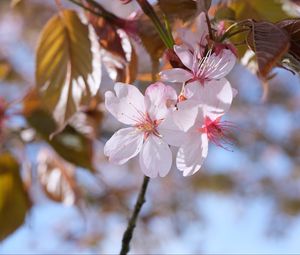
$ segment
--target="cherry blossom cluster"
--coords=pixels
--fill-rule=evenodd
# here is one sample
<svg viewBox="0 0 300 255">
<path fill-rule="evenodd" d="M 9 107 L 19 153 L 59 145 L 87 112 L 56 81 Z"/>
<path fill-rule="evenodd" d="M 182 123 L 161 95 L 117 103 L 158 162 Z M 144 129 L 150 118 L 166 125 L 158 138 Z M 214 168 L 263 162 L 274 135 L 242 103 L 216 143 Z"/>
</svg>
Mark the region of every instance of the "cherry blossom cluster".
<svg viewBox="0 0 300 255">
<path fill-rule="evenodd" d="M 233 50 L 221 44 L 210 45 L 205 14 L 200 13 L 197 32 L 184 29 L 177 31 L 183 44 L 174 46 L 174 51 L 182 63 L 182 67 L 165 70 L 160 73 L 161 80 L 147 87 L 144 95 L 133 85 L 121 83 L 115 83 L 114 92 L 108 90 L 105 94 L 105 105 L 107 110 L 119 121 L 130 127 L 119 129 L 106 143 L 104 149 L 104 154 L 109 157 L 110 161 L 121 165 L 139 154 L 140 167 L 144 174 L 152 178 L 159 176 L 163 177 L 167 175 L 173 164 L 171 146 L 177 147 L 176 164 L 177 168 L 183 172 L 183 176 L 191 176 L 199 170 L 208 153 L 208 146 L 210 142 L 222 147 L 226 146 L 228 129 L 232 127 L 230 123 L 222 120 L 223 115 L 228 111 L 236 93 L 229 82 L 225 77 L 235 65 L 236 57 Z M 167 85 L 173 83 L 182 84 L 182 89 L 177 93 L 173 86 Z"/>
</svg>

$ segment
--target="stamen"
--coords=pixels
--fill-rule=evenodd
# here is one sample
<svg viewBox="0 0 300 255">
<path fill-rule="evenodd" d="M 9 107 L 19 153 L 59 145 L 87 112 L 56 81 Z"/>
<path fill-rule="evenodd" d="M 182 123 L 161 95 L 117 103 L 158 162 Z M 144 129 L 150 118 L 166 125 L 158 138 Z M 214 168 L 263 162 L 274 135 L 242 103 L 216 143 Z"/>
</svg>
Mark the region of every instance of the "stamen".
<svg viewBox="0 0 300 255">
<path fill-rule="evenodd" d="M 223 148 L 223 149 L 231 151 L 233 151 L 228 148 L 228 144 L 230 146 L 234 145 L 233 139 L 230 136 L 231 130 L 236 127 L 235 126 L 234 124 L 228 121 L 221 121 L 221 117 L 218 118 L 212 121 L 209 117 L 205 117 L 204 125 L 198 130 L 203 133 L 207 133 L 207 136 L 210 141 L 216 145 Z"/>
<path fill-rule="evenodd" d="M 136 126 L 136 128 L 143 132 L 144 132 L 144 140 L 146 140 L 149 136 L 151 134 L 155 135 L 159 137 L 161 136 L 157 130 L 158 125 L 160 124 L 162 120 L 152 120 L 147 112 L 146 115 L 142 122 L 138 123 Z"/>
</svg>

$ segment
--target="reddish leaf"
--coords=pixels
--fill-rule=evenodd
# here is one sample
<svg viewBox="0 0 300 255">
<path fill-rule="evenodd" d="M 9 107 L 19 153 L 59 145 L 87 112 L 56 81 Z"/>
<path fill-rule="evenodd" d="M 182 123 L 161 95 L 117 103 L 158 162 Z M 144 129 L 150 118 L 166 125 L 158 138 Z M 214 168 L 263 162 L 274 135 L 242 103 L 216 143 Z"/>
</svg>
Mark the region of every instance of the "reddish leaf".
<svg viewBox="0 0 300 255">
<path fill-rule="evenodd" d="M 290 44 L 289 53 L 295 58 L 299 61 L 300 61 L 300 19 L 286 19 L 288 20 L 284 20 L 277 23 L 277 26 L 283 29 L 289 34 L 290 38 Z"/>
<path fill-rule="evenodd" d="M 78 200 L 80 196 L 78 187 L 75 178 L 75 169 L 71 165 L 66 163 L 53 152 L 47 149 L 44 149 L 39 152 L 37 156 L 37 170 L 38 178 L 43 189 L 48 198 L 57 202 L 63 203 L 67 205 L 71 205 L 75 204 Z"/>
<path fill-rule="evenodd" d="M 93 26 L 98 37 L 99 42 L 103 49 L 104 49 L 109 53 L 107 57 L 103 59 L 105 66 L 106 64 L 109 74 L 112 69 L 116 75 L 111 75 L 111 78 L 113 78 L 117 81 L 129 83 L 133 82 L 135 80 L 137 71 L 137 56 L 128 35 L 131 31 L 130 26 L 125 24 L 134 24 L 130 21 L 124 20 L 123 24 L 119 24 L 122 20 L 117 18 L 113 22 L 104 18 L 96 16 L 88 12 L 87 16 L 89 21 Z M 89 8 L 93 8 L 97 11 L 102 6 L 97 4 L 97 7 L 89 5 Z"/>
<path fill-rule="evenodd" d="M 99 42 L 102 47 L 111 53 L 125 59 L 126 55 L 126 54 L 122 46 L 122 40 L 117 32 L 117 28 L 113 25 L 106 21 L 104 18 L 95 16 L 96 15 L 89 14 L 88 17 L 90 23 L 92 24 L 99 39 Z"/>
<path fill-rule="evenodd" d="M 267 78 L 269 73 L 272 69 L 280 61 L 284 54 L 288 51 L 290 43 L 289 42 L 290 38 L 286 31 L 275 25 L 269 22 L 261 21 L 263 22 L 250 21 L 246 24 L 251 28 L 251 30 L 248 35 L 247 42 L 251 49 L 256 53 L 256 57 L 258 65 L 259 73 L 262 78 Z"/>
</svg>

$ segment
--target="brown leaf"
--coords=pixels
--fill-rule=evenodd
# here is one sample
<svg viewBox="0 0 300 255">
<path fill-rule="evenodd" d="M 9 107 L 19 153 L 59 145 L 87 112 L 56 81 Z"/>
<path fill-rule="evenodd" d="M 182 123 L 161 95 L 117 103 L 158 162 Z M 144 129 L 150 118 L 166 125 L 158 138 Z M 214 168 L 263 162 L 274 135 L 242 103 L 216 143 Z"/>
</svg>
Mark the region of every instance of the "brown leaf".
<svg viewBox="0 0 300 255">
<path fill-rule="evenodd" d="M 43 150 L 38 153 L 37 158 L 37 172 L 39 181 L 46 195 L 52 200 L 63 203 L 67 205 L 71 205 L 76 204 L 79 198 L 79 189 L 76 183 L 75 176 L 75 169 L 71 166 L 65 162 L 52 152 L 49 150 Z"/>
<path fill-rule="evenodd" d="M 277 64 L 288 50 L 290 45 L 289 41 L 290 39 L 288 35 L 285 31 L 274 24 L 265 21 L 259 22 L 253 21 L 249 21 L 247 25 L 251 28 L 251 30 L 248 35 L 247 40 L 249 47 L 255 52 L 259 71 L 259 75 L 263 78 L 267 78 L 269 73 Z"/>
<path fill-rule="evenodd" d="M 288 53 L 290 53 L 296 60 L 300 61 L 300 19 L 289 19 L 278 22 L 276 25 L 282 29 L 283 29 L 289 34 L 290 38 L 290 47 Z"/>
<path fill-rule="evenodd" d="M 121 36 L 122 41 L 126 46 L 126 51 L 124 47 L 125 57 L 123 58 L 114 56 L 108 52 L 103 53 L 103 63 L 112 79 L 119 82 L 131 83 L 136 80 L 138 65 L 138 58 L 133 45 L 127 34 L 122 30 L 119 29 L 118 32 Z"/>
<path fill-rule="evenodd" d="M 122 58 L 122 59 L 126 59 L 126 54 L 123 48 L 122 44 L 122 40 L 120 36 L 117 32 L 117 27 L 106 21 L 104 18 L 95 16 L 95 15 L 88 13 L 87 16 L 89 21 L 92 25 L 94 28 L 97 35 L 98 36 L 100 45 L 106 50 L 115 55 Z"/>
<path fill-rule="evenodd" d="M 133 46 L 128 35 L 125 31 L 115 24 L 106 20 L 105 18 L 99 17 L 87 12 L 87 18 L 94 28 L 97 35 L 100 44 L 109 54 L 104 61 L 111 77 L 116 81 L 130 83 L 134 81 L 136 77 L 137 73 L 137 56 Z M 112 75 L 111 72 L 116 73 L 116 75 Z M 93 8 L 93 6 L 89 6 L 89 8 Z M 110 71 L 111 68 L 114 71 Z"/>
</svg>

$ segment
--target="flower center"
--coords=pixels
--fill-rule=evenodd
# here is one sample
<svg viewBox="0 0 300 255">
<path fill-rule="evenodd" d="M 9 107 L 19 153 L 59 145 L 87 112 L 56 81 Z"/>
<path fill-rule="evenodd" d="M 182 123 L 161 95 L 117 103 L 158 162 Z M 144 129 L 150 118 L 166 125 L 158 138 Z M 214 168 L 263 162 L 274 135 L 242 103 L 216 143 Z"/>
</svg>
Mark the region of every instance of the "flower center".
<svg viewBox="0 0 300 255">
<path fill-rule="evenodd" d="M 234 126 L 231 122 L 225 121 L 221 121 L 221 116 L 214 120 L 212 120 L 208 117 L 205 117 L 204 125 L 198 130 L 200 131 L 207 134 L 208 139 L 216 145 L 223 148 L 228 150 L 227 144 L 228 145 L 232 145 L 232 139 L 229 135 L 231 130 Z"/>
<path fill-rule="evenodd" d="M 147 114 L 143 122 L 136 125 L 137 128 L 143 132 L 144 132 L 144 139 L 146 140 L 150 134 L 155 134 L 153 135 L 159 136 L 157 129 L 158 126 L 161 121 L 162 120 L 152 120 L 148 114 Z"/>
</svg>

